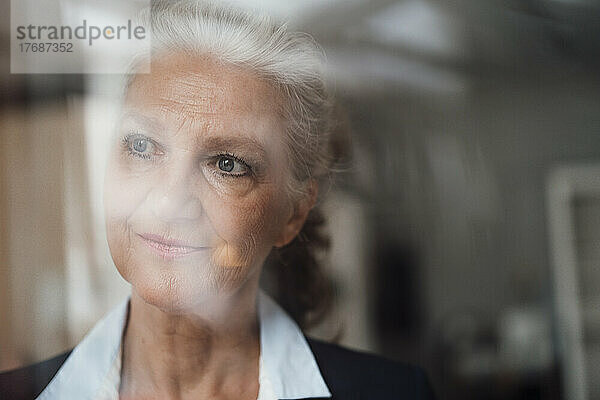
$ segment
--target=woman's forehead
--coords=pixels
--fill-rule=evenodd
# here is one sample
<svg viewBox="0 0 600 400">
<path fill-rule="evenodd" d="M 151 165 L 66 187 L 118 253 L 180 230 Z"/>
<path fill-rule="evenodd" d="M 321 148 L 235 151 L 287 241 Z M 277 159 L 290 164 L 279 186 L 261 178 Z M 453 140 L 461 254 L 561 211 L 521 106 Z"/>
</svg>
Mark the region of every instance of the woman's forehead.
<svg viewBox="0 0 600 400">
<path fill-rule="evenodd" d="M 152 73 L 137 75 L 129 87 L 125 101 L 123 113 L 125 119 L 146 125 L 154 130 L 167 131 L 178 136 L 183 132 L 197 136 L 217 135 L 224 134 L 239 136 L 252 136 L 261 141 L 269 141 L 274 133 L 282 135 L 282 122 L 279 117 L 278 95 L 273 87 L 253 74 L 241 68 L 221 64 L 206 58 L 173 57 L 168 59 L 160 59 L 152 64 Z"/>
<path fill-rule="evenodd" d="M 226 116 L 251 113 L 270 114 L 277 110 L 279 96 L 272 86 L 252 72 L 237 66 L 224 64 L 207 57 L 193 57 L 182 55 L 174 55 L 170 57 L 162 57 L 152 62 L 151 73 L 137 75 L 129 87 L 126 98 L 126 103 L 169 111 L 190 118 L 201 118 L 222 115 Z"/>
</svg>

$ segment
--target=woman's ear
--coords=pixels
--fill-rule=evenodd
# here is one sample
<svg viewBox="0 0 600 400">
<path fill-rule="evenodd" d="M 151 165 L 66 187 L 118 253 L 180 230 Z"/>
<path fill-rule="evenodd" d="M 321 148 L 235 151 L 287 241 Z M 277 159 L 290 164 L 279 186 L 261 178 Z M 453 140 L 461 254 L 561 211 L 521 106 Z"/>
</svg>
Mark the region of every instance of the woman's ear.
<svg viewBox="0 0 600 400">
<path fill-rule="evenodd" d="M 275 247 L 282 247 L 290 243 L 300 232 L 307 218 L 310 211 L 316 204 L 318 192 L 318 185 L 317 181 L 311 179 L 308 184 L 307 193 L 293 204 L 293 211 L 290 218 L 286 222 L 279 237 L 275 243 Z"/>
</svg>

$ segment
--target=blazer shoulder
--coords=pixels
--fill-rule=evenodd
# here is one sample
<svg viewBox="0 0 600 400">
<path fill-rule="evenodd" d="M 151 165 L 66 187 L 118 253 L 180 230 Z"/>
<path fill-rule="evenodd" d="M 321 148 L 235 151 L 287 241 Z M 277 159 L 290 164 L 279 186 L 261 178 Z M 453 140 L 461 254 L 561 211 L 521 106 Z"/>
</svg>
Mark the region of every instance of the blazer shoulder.
<svg viewBox="0 0 600 400">
<path fill-rule="evenodd" d="M 422 368 L 366 352 L 353 350 L 306 336 L 307 341 L 314 355 L 325 381 L 333 395 L 333 398 L 359 398 L 380 399 L 394 398 L 428 400 L 436 399 L 426 374 Z"/>
<path fill-rule="evenodd" d="M 70 350 L 66 352 L 47 360 L 21 368 L 0 373 L 0 399 L 28 400 L 35 399 L 44 389 L 50 382 L 72 351 Z"/>
</svg>

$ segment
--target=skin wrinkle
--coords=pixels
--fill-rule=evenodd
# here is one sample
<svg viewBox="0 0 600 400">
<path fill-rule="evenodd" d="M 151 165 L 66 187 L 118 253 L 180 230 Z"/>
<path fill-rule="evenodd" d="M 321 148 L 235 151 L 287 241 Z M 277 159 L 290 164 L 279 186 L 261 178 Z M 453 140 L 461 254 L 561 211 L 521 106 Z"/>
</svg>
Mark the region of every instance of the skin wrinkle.
<svg viewBox="0 0 600 400">
<path fill-rule="evenodd" d="M 186 77 L 176 76 L 174 79 L 174 85 L 172 90 L 167 92 L 165 96 L 158 97 L 162 104 L 166 105 L 167 110 L 177 114 L 198 117 L 209 115 L 219 115 L 219 100 L 224 97 L 224 90 L 216 85 L 206 85 L 204 80 L 200 78 L 187 76 Z"/>
<path fill-rule="evenodd" d="M 206 58 L 196 59 L 180 56 L 153 62 L 151 74 L 135 76 L 129 87 L 106 174 L 105 195 L 107 234 L 112 257 L 119 272 L 132 286 L 130 314 L 125 334 L 121 388 L 122 397 L 185 398 L 256 398 L 258 371 L 258 332 L 255 301 L 262 264 L 275 243 L 291 241 L 307 215 L 296 217 L 286 189 L 291 178 L 284 138 L 284 124 L 278 112 L 280 97 L 273 87 L 241 68 L 223 65 Z M 202 249 L 180 258 L 163 258 L 138 235 L 145 233 L 171 238 Z M 215 157 L 222 153 L 232 154 L 246 161 L 254 172 L 240 177 L 223 176 L 218 170 Z M 131 143 L 122 139 L 131 133 L 147 137 L 158 151 L 145 160 L 132 154 Z"/>
</svg>

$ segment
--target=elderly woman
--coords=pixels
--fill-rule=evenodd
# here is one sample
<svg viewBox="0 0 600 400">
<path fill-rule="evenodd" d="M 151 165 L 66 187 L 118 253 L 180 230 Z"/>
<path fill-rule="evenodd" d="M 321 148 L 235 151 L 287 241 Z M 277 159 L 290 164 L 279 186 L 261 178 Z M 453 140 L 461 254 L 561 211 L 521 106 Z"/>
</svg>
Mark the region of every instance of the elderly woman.
<svg viewBox="0 0 600 400">
<path fill-rule="evenodd" d="M 195 1 L 154 2 L 147 24 L 152 30 L 153 49 L 150 74 L 135 74 L 135 68 L 126 86 L 123 108 L 114 140 L 105 183 L 105 210 L 108 241 L 114 263 L 122 277 L 131 284 L 131 297 L 101 321 L 72 352 L 0 377 L 1 398 L 80 399 L 296 399 L 315 398 L 422 399 L 432 397 L 425 376 L 419 369 L 305 337 L 297 323 L 306 322 L 306 311 L 315 311 L 319 297 L 312 280 L 317 274 L 311 245 L 319 242 L 312 221 L 320 180 L 327 178 L 334 157 L 331 137 L 330 102 L 323 83 L 321 53 L 308 36 L 290 32 L 266 19 Z M 259 278 L 268 257 L 290 278 L 281 289 L 288 313 L 259 288 Z"/>
</svg>

